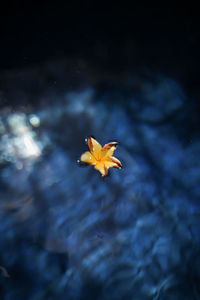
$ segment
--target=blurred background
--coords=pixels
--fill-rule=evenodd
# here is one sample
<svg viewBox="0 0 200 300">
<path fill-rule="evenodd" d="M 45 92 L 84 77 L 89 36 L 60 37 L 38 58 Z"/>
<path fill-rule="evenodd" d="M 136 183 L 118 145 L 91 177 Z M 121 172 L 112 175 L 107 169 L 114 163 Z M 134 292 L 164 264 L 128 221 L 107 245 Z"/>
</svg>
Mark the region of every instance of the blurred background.
<svg viewBox="0 0 200 300">
<path fill-rule="evenodd" d="M 0 300 L 40 300 L 44 299 L 83 300 L 143 300 L 149 299 L 160 300 L 200 300 L 200 143 L 199 56 L 200 44 L 199 17 L 195 6 L 172 4 L 146 5 L 136 2 L 130 8 L 124 3 L 90 5 L 79 1 L 70 4 L 66 1 L 17 1 L 0 8 L 0 19 Z M 81 168 L 76 161 L 87 148 L 84 139 L 90 135 L 94 136 L 102 145 L 114 140 L 120 143 L 114 155 L 123 162 L 123 170 L 111 169 L 105 180 L 91 167 Z"/>
</svg>

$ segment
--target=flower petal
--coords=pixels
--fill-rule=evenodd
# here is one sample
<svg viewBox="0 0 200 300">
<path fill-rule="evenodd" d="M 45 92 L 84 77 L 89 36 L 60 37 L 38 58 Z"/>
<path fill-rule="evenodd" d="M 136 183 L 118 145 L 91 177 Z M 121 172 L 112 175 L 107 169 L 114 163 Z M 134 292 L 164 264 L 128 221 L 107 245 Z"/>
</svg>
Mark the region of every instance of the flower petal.
<svg viewBox="0 0 200 300">
<path fill-rule="evenodd" d="M 81 161 L 88 164 L 93 165 L 97 164 L 96 163 L 96 161 L 93 155 L 88 151 L 86 152 L 85 152 L 81 155 L 80 160 Z"/>
<path fill-rule="evenodd" d="M 110 160 L 115 163 L 121 168 L 122 168 L 122 162 L 121 164 L 120 159 L 119 161 L 116 157 L 112 156 L 111 158 L 110 156 Z"/>
<path fill-rule="evenodd" d="M 88 146 L 90 150 L 90 151 L 95 157 L 96 158 L 98 159 L 99 157 L 99 152 L 101 151 L 102 147 L 94 138 L 90 137 L 88 139 Z"/>
<path fill-rule="evenodd" d="M 100 162 L 98 163 L 94 166 L 95 169 L 99 171 L 102 175 L 102 176 L 106 176 L 107 174 L 107 168 L 104 167 L 104 163 Z"/>
<path fill-rule="evenodd" d="M 104 146 L 101 151 L 101 157 L 104 158 L 112 156 L 114 153 L 115 149 L 116 151 L 117 142 L 114 142 L 112 143 L 111 143 L 104 145 Z M 115 145 L 114 143 L 115 143 L 116 143 Z"/>
<path fill-rule="evenodd" d="M 114 146 L 117 146 L 118 142 L 111 142 L 106 144 L 105 144 L 103 148 L 105 149 L 103 150 L 107 150 Z"/>
<path fill-rule="evenodd" d="M 118 164 L 109 160 L 106 160 L 104 163 L 107 168 L 111 168 L 115 167 L 116 168 L 120 168 Z"/>
</svg>

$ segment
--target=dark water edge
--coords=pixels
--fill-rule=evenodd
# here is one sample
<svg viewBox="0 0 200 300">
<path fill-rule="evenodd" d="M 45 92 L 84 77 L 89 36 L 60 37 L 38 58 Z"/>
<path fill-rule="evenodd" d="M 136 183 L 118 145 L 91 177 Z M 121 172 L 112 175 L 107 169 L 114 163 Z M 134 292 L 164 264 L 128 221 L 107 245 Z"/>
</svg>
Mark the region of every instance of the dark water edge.
<svg viewBox="0 0 200 300">
<path fill-rule="evenodd" d="M 200 62 L 199 55 L 200 45 L 198 8 L 194 5 L 189 3 L 180 5 L 176 3 L 147 3 L 133 2 L 131 6 L 114 3 L 102 3 L 97 6 L 86 2 L 50 1 L 18 1 L 11 3 L 3 3 L 0 12 L 0 33 L 1 37 L 0 60 L 0 67 L 5 69 L 25 67 L 48 60 L 74 56 L 89 60 L 99 68 L 116 71 L 131 70 L 143 67 L 149 67 L 157 72 L 163 72 L 167 75 L 183 82 L 184 87 L 193 93 L 198 91 Z"/>
</svg>

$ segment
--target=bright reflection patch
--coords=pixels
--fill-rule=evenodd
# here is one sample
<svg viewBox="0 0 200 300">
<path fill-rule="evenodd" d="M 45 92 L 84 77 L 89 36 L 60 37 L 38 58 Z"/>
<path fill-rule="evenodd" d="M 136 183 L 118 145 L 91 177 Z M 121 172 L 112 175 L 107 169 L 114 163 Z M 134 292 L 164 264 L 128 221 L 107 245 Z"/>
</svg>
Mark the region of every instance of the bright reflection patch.
<svg viewBox="0 0 200 300">
<path fill-rule="evenodd" d="M 28 120 L 26 115 L 22 113 L 16 113 L 9 116 L 7 120 L 8 128 L 9 129 L 6 134 L 2 135 L 0 146 L 2 150 L 0 161 L 3 159 L 10 161 L 20 168 L 22 168 L 21 159 L 33 159 L 41 155 L 41 146 L 36 140 L 36 135 L 29 125 L 29 120 L 35 127 L 39 126 L 40 122 L 39 118 L 35 115 L 32 115 Z"/>
<path fill-rule="evenodd" d="M 40 120 L 38 116 L 33 114 L 29 116 L 29 120 L 31 125 L 34 127 L 39 127 L 40 125 Z"/>
<path fill-rule="evenodd" d="M 21 145 L 25 144 L 24 145 L 23 154 L 24 157 L 36 156 L 38 156 L 42 153 L 41 152 L 39 148 L 35 142 L 32 136 L 31 137 L 31 133 L 26 133 L 28 134 L 24 134 L 23 139 L 23 144 L 21 139 Z M 22 151 L 21 152 L 22 154 Z"/>
</svg>

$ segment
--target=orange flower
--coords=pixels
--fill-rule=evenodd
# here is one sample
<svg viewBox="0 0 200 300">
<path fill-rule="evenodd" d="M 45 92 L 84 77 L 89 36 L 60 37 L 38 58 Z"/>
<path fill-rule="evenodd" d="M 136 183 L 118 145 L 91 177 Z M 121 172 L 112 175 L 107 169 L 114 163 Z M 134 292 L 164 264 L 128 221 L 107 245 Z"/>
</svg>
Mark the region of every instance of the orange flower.
<svg viewBox="0 0 200 300">
<path fill-rule="evenodd" d="M 113 156 L 114 151 L 116 150 L 117 142 L 113 142 L 106 144 L 102 147 L 94 138 L 90 137 L 89 137 L 88 141 L 88 145 L 90 152 L 89 151 L 85 152 L 81 155 L 80 161 L 94 166 L 95 169 L 99 171 L 102 175 L 102 177 L 106 176 L 108 172 L 108 169 L 114 167 L 121 169 L 122 168 L 122 164 L 121 163 L 118 159 Z"/>
</svg>

